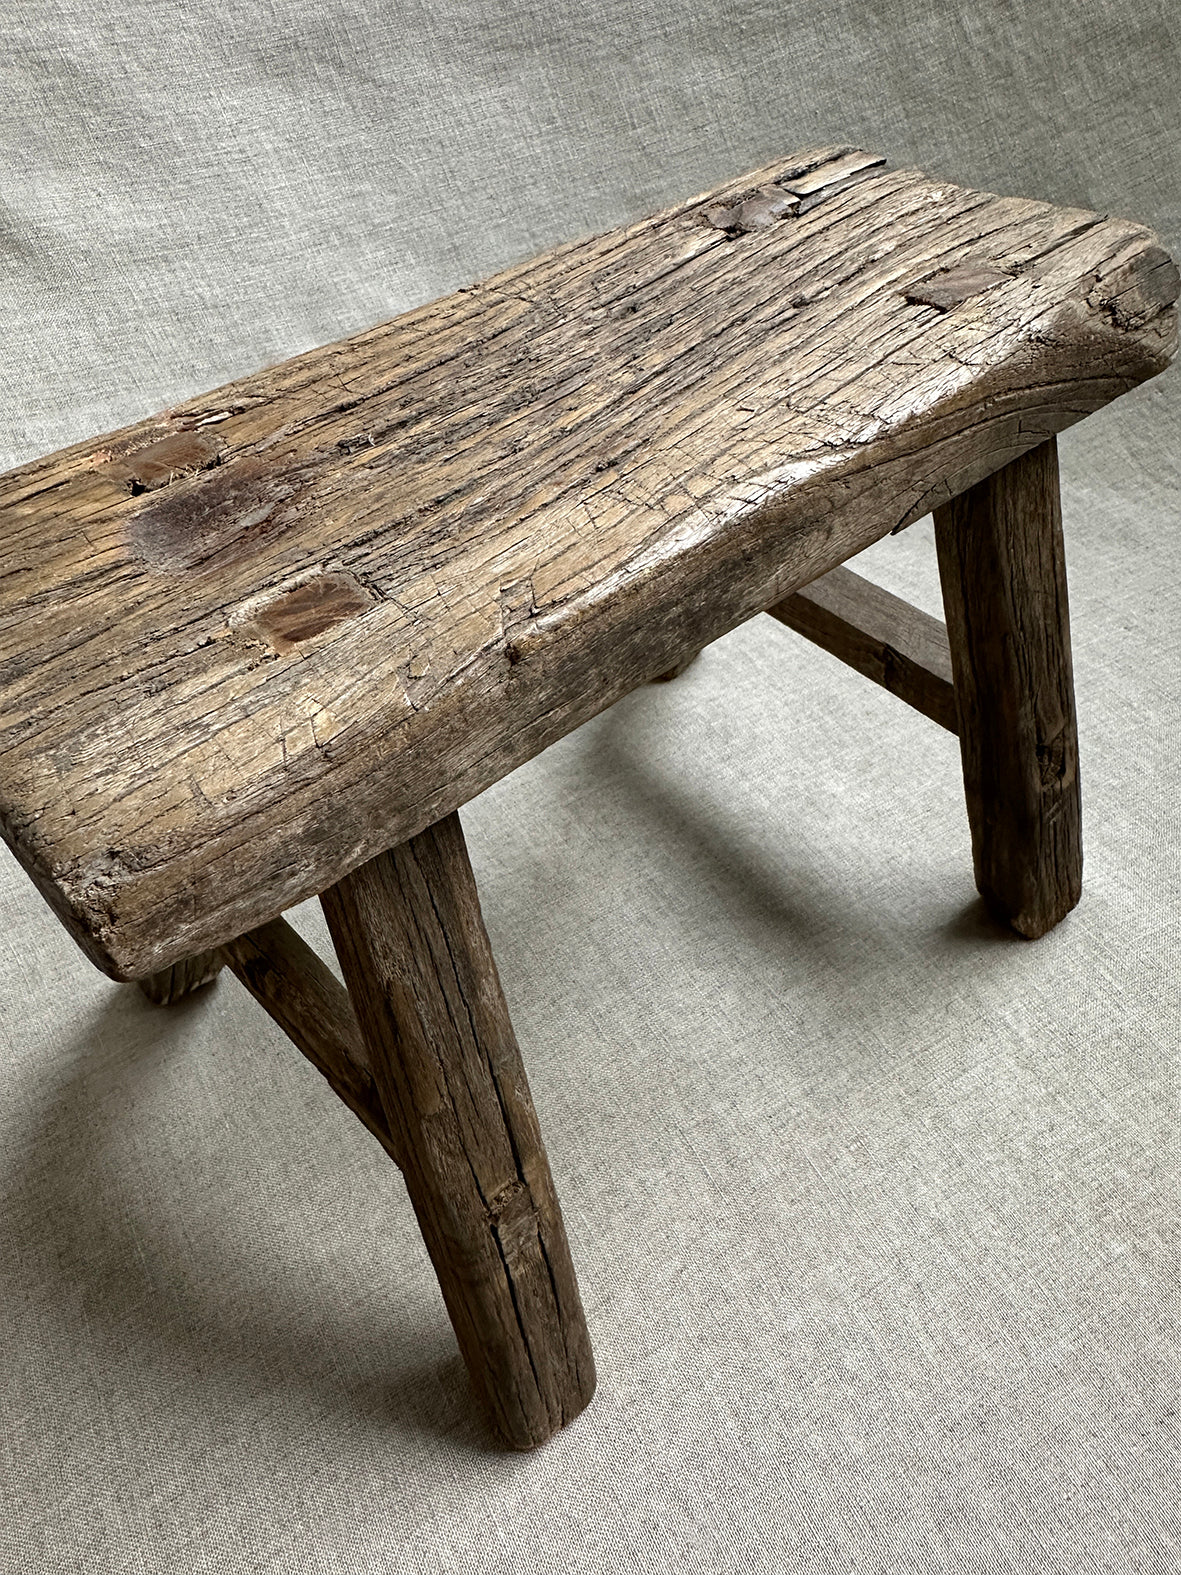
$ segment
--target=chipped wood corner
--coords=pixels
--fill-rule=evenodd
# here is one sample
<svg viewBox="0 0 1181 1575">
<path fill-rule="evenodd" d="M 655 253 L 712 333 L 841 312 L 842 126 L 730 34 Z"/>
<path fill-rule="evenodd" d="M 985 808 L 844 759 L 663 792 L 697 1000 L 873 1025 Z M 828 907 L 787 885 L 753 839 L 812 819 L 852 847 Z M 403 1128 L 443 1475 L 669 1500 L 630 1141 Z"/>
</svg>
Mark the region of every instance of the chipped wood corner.
<svg viewBox="0 0 1181 1575">
<path fill-rule="evenodd" d="M 786 217 L 805 215 L 821 202 L 846 190 L 852 185 L 881 173 L 887 161 L 885 156 L 854 149 L 820 150 L 813 160 L 792 161 L 770 181 L 720 204 L 707 205 L 702 214 L 705 223 L 732 236 L 762 231 Z"/>
<path fill-rule="evenodd" d="M 1121 331 L 1137 333 L 1156 323 L 1168 327 L 1167 316 L 1181 294 L 1181 274 L 1175 261 L 1157 242 L 1151 232 L 1144 230 L 1142 243 L 1100 272 L 1087 296 L 1088 304 Z M 1176 313 L 1172 313 L 1174 333 Z"/>
</svg>

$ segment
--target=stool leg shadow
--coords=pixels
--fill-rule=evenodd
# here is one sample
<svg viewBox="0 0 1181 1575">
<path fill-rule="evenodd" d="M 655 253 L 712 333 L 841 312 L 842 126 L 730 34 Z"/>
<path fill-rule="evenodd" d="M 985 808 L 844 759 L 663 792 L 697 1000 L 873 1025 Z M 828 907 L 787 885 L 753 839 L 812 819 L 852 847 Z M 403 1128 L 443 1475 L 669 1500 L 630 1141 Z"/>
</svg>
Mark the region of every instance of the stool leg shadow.
<svg viewBox="0 0 1181 1575">
<path fill-rule="evenodd" d="M 976 884 L 991 913 L 1028 939 L 1039 937 L 1059 922 L 1080 899 L 1082 860 L 1078 750 L 1056 444 L 1051 438 L 935 511 L 936 544 L 954 676 L 966 800 L 971 830 Z"/>
</svg>

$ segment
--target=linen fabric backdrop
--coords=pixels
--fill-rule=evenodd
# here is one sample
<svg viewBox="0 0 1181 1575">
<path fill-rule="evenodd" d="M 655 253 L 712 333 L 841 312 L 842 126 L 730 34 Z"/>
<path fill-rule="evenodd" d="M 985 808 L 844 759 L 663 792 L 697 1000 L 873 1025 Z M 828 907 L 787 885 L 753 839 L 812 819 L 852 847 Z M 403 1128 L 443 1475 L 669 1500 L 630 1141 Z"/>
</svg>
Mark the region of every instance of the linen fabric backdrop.
<svg viewBox="0 0 1181 1575">
<path fill-rule="evenodd" d="M 678 682 L 637 692 L 469 805 L 462 816 L 572 1239 L 601 1373 L 592 1409 L 534 1456 L 499 1453 L 479 1418 L 397 1170 L 232 977 L 168 1012 L 93 972 L 7 853 L 0 862 L 0 1567 L 11 1572 L 505 1572 L 1174 1572 L 1179 1566 L 1177 1116 L 1178 985 L 1178 376 L 1166 373 L 1060 441 L 1082 749 L 1086 866 L 1082 906 L 1034 945 L 998 933 L 975 898 L 955 739 L 765 617 L 718 641 Z M 1 459 L 12 465 L 380 320 L 567 238 L 627 221 L 806 144 L 845 139 L 966 184 L 1132 216 L 1181 244 L 1178 17 L 1167 0 L 640 3 L 167 4 L 15 0 L 0 53 Z M 863 572 L 940 613 L 930 523 L 865 554 Z M 305 904 L 292 921 L 330 957 L 318 908 Z"/>
</svg>

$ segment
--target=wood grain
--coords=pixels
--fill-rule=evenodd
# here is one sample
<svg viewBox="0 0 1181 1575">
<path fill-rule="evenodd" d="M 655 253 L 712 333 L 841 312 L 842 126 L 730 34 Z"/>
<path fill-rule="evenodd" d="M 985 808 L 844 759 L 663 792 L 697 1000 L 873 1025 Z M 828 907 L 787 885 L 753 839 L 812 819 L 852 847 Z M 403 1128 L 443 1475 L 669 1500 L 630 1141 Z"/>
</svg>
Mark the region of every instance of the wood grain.
<svg viewBox="0 0 1181 1575">
<path fill-rule="evenodd" d="M 241 982 L 324 1077 L 335 1092 L 395 1160 L 399 1161 L 368 1063 L 368 1056 L 349 994 L 318 955 L 281 917 L 235 939 L 221 950 L 225 961 Z"/>
<path fill-rule="evenodd" d="M 779 161 L 628 228 L 570 244 L 382 326 L 268 369 L 139 424 L 22 467 L 0 480 L 0 826 L 28 872 L 93 959 L 117 978 L 152 972 L 246 932 L 446 814 L 625 693 L 1164 367 L 1175 347 L 1176 272 L 1146 229 L 1090 213 L 972 191 L 830 148 Z M 945 309 L 906 295 L 964 265 L 1004 276 Z M 759 199 L 749 228 L 717 229 L 706 214 Z"/>
<path fill-rule="evenodd" d="M 939 621 L 846 568 L 836 568 L 767 611 L 770 615 L 826 650 L 953 733 L 958 730 L 951 660 L 946 629 Z"/>
<path fill-rule="evenodd" d="M 473 1383 L 502 1439 L 514 1448 L 534 1448 L 585 1408 L 595 1390 L 594 1364 L 566 1236 L 523 1066 L 489 947 L 458 817 L 455 813 L 405 844 L 367 863 L 323 895 L 323 905 L 368 1051 L 369 1061 L 408 1188 Z"/>
<path fill-rule="evenodd" d="M 1059 921 L 1080 900 L 1082 861 L 1080 787 L 1066 579 L 1056 445 L 1051 438 L 935 512 L 936 541 L 959 708 L 961 749 L 977 887 L 992 911 L 1025 937 L 1037 938 Z"/>
</svg>

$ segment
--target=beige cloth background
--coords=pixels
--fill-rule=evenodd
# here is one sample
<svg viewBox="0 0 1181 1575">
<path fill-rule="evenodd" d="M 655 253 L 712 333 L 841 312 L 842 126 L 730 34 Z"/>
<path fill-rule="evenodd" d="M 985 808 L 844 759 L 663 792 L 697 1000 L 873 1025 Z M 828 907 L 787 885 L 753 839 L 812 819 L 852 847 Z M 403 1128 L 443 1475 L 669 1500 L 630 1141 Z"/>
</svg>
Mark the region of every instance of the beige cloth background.
<svg viewBox="0 0 1181 1575">
<path fill-rule="evenodd" d="M 1169 375 L 1075 429 L 1062 443 L 1088 840 L 1084 903 L 1054 934 L 1031 946 L 996 933 L 974 900 L 955 740 L 765 618 L 718 642 L 677 684 L 640 691 L 469 806 L 463 819 L 563 1201 L 602 1375 L 593 1409 L 534 1457 L 500 1455 L 482 1430 L 396 1170 L 232 979 L 167 1013 L 93 972 L 6 854 L 0 862 L 0 1569 L 16 1572 L 845 1572 L 1169 1572 L 1178 1569 L 1178 839 L 1178 378 Z M 1140 217 L 1181 243 L 1178 28 L 1167 0 L 770 2 L 259 4 L 17 3 L 0 52 L 0 460 L 12 464 L 384 317 L 571 235 L 615 224 L 811 141 L 850 138 L 956 180 Z M 862 559 L 866 573 L 939 611 L 930 529 L 921 524 Z M 312 905 L 293 918 L 328 949 Z"/>
</svg>

